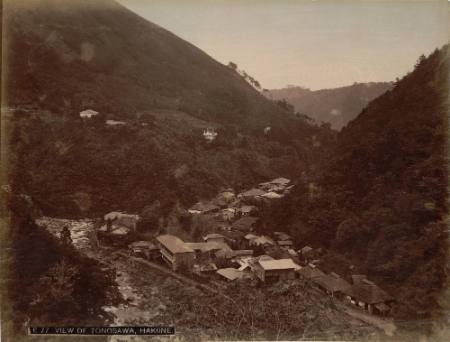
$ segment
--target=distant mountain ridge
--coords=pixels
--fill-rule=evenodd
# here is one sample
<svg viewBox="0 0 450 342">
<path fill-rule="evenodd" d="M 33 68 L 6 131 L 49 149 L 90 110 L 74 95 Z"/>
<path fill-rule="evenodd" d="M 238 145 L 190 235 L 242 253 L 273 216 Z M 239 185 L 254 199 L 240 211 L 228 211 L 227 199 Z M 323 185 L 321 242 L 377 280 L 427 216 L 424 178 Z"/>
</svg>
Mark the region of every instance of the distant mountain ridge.
<svg viewBox="0 0 450 342">
<path fill-rule="evenodd" d="M 392 88 L 392 82 L 371 82 L 369 83 L 356 83 L 350 86 L 312 91 L 306 88 L 295 86 L 291 86 L 280 89 L 274 89 L 264 92 L 265 97 L 275 100 L 284 100 L 293 105 L 295 110 L 312 118 L 319 123 L 323 121 L 330 123 L 333 128 L 340 129 L 356 117 L 367 104 L 372 100 Z"/>
</svg>

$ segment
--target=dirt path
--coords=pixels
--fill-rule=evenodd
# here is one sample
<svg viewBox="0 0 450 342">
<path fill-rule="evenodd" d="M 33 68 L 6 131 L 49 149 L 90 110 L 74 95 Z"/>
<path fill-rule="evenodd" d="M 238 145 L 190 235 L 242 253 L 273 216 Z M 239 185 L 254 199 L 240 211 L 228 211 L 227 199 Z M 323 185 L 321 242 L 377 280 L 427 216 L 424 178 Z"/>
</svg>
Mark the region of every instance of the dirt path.
<svg viewBox="0 0 450 342">
<path fill-rule="evenodd" d="M 174 300 L 177 296 L 203 296 L 208 292 L 217 294 L 216 290 L 182 275 L 175 273 L 161 265 L 149 262 L 139 258 L 132 257 L 123 250 L 118 252 L 115 248 L 103 247 L 97 247 L 90 242 L 95 223 L 90 220 L 70 220 L 45 217 L 38 219 L 37 223 L 58 238 L 63 227 L 67 226 L 71 232 L 74 247 L 87 256 L 107 264 L 116 269 L 116 282 L 120 293 L 123 299 L 122 303 L 116 306 L 104 307 L 104 310 L 114 315 L 114 321 L 112 325 L 130 325 L 145 326 L 168 325 L 176 327 L 176 336 L 169 337 L 170 341 L 177 340 L 189 331 L 182 328 L 172 316 L 170 311 L 174 304 Z M 143 337 L 133 336 L 122 337 L 112 336 L 107 339 L 112 342 L 133 341 L 168 341 L 168 336 Z"/>
<path fill-rule="evenodd" d="M 183 340 L 182 336 L 191 333 L 199 333 L 192 327 L 182 328 L 183 324 L 173 317 L 172 313 L 175 303 L 180 296 L 190 298 L 212 294 L 221 296 L 226 300 L 235 301 L 221 292 L 219 288 L 201 283 L 183 275 L 173 272 L 165 266 L 139 258 L 132 257 L 126 251 L 105 247 L 96 247 L 90 240 L 94 227 L 94 222 L 90 220 L 82 220 L 76 221 L 43 217 L 38 220 L 38 224 L 45 228 L 51 233 L 57 237 L 64 226 L 68 226 L 72 234 L 74 247 L 84 254 L 92 258 L 108 264 L 116 269 L 116 281 L 120 293 L 123 299 L 122 303 L 116 306 L 103 307 L 104 309 L 114 315 L 114 325 L 171 325 L 177 327 L 177 336 L 171 337 L 170 340 Z M 385 332 L 387 336 L 392 336 L 396 329 L 395 325 L 391 322 L 346 306 L 342 311 L 347 313 L 355 326 L 359 325 L 358 321 L 378 328 Z M 109 342 L 134 341 L 149 341 L 148 337 L 144 338 L 131 336 L 125 337 L 109 337 Z M 152 337 L 152 341 L 167 340 L 167 337 Z M 214 339 L 206 333 L 202 336 L 202 340 Z"/>
<path fill-rule="evenodd" d="M 218 289 L 198 282 L 188 277 L 178 273 L 176 273 L 165 267 L 141 258 L 132 257 L 124 252 L 120 251 L 115 253 L 132 263 L 138 264 L 148 268 L 153 269 L 157 271 L 179 280 L 187 284 L 200 289 L 207 292 L 220 295 L 229 300 L 233 299 L 224 294 Z"/>
<path fill-rule="evenodd" d="M 369 324 L 379 328 L 384 331 L 387 336 L 393 336 L 396 330 L 395 324 L 391 321 L 377 316 L 371 315 L 360 310 L 348 307 L 344 311 L 351 316 Z"/>
</svg>

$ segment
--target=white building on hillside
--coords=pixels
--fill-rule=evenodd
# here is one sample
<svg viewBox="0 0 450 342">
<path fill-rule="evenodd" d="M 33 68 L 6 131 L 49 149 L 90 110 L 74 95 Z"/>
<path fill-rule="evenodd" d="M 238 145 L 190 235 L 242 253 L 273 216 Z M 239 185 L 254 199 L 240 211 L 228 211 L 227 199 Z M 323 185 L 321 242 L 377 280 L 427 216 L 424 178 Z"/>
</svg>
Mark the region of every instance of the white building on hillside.
<svg viewBox="0 0 450 342">
<path fill-rule="evenodd" d="M 216 138 L 218 134 L 215 130 L 214 128 L 207 128 L 203 131 L 203 135 L 207 142 L 211 142 L 216 139 Z"/>
<path fill-rule="evenodd" d="M 87 110 L 82 111 L 79 113 L 81 118 L 91 118 L 99 114 L 100 113 L 91 109 L 87 109 Z"/>
</svg>

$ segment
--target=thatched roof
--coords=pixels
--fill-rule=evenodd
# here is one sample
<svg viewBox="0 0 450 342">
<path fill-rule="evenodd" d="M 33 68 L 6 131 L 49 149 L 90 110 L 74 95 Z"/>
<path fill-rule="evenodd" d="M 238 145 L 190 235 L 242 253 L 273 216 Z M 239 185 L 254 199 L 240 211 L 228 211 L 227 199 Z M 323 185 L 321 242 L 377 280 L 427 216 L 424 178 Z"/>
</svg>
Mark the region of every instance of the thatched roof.
<svg viewBox="0 0 450 342">
<path fill-rule="evenodd" d="M 356 299 L 356 300 L 364 302 L 368 304 L 375 304 L 382 303 L 394 300 L 395 299 L 375 284 L 365 278 L 359 278 L 357 282 L 350 287 L 347 292 L 348 295 Z M 354 282 L 355 282 L 355 278 L 352 277 Z"/>
<path fill-rule="evenodd" d="M 331 292 L 343 292 L 347 293 L 351 285 L 346 281 L 338 275 L 334 273 L 330 273 L 332 274 L 326 275 L 324 274 L 313 279 L 313 281 L 320 285 L 327 290 Z"/>
</svg>

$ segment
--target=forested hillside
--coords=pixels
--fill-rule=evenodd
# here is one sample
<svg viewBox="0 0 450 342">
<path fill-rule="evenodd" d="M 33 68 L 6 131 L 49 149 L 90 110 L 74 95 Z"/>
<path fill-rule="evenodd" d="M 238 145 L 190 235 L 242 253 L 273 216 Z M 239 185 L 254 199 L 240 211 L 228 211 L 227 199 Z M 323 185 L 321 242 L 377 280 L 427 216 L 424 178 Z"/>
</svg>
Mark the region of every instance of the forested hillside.
<svg viewBox="0 0 450 342">
<path fill-rule="evenodd" d="M 26 325 L 37 326 L 45 324 L 54 326 L 95 325 L 111 324 L 113 316 L 104 310 L 105 306 L 119 303 L 121 299 L 114 280 L 105 265 L 83 255 L 73 248 L 63 245 L 49 233 L 38 227 L 34 220 L 38 211 L 29 196 L 11 193 L 3 187 L 1 190 L 2 202 L 0 207 L 2 224 L 6 229 L 2 230 L 1 251 L 2 285 L 1 289 L 2 303 L 2 337 L 22 341 L 28 336 Z"/>
<path fill-rule="evenodd" d="M 279 89 L 272 89 L 264 94 L 269 98 L 275 100 L 285 100 L 289 103 L 294 106 L 295 111 L 302 113 L 309 116 L 319 123 L 322 122 L 330 123 L 334 129 L 340 129 L 356 117 L 368 103 L 388 90 L 392 87 L 392 83 L 386 82 L 371 82 L 369 83 L 356 83 L 350 86 L 312 91 L 308 89 L 300 87 L 290 87 Z"/>
<path fill-rule="evenodd" d="M 301 243 L 327 247 L 339 255 L 333 259 L 344 274 L 353 263 L 353 272 L 365 273 L 395 296 L 397 303 L 395 313 L 398 317 L 419 318 L 428 317 L 439 312 L 439 298 L 446 285 L 446 271 L 448 258 L 447 205 L 448 163 L 447 155 L 448 129 L 448 80 L 449 62 L 447 46 L 425 58 L 421 56 L 414 70 L 398 82 L 393 89 L 370 103 L 360 115 L 340 132 L 336 146 L 320 172 L 312 194 L 307 188 L 297 187 L 296 199 L 286 200 L 267 220 L 268 226 L 286 222 Z"/>
<path fill-rule="evenodd" d="M 310 124 L 305 118 L 291 115 L 281 106 L 263 97 L 235 71 L 217 62 L 200 50 L 153 23 L 148 22 L 111 0 L 96 1 L 78 0 L 68 2 L 56 0 L 41 0 L 25 5 L 12 0 L 6 2 L 7 69 L 6 84 L 8 105 L 11 109 L 5 116 L 11 147 L 8 160 L 9 180 L 17 192 L 30 194 L 46 215 L 93 216 L 112 210 L 125 210 L 138 213 L 146 206 L 156 201 L 168 209 L 178 202 L 187 206 L 200 198 L 211 196 L 222 186 L 240 189 L 275 176 L 299 177 L 308 171 L 335 138 L 331 130 Z M 208 145 L 201 134 L 208 127 L 215 127 L 219 137 Z M 78 112 L 89 108 L 101 113 L 92 119 L 82 120 Z M 123 124 L 114 126 L 106 124 L 107 120 L 121 120 Z"/>
</svg>

